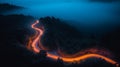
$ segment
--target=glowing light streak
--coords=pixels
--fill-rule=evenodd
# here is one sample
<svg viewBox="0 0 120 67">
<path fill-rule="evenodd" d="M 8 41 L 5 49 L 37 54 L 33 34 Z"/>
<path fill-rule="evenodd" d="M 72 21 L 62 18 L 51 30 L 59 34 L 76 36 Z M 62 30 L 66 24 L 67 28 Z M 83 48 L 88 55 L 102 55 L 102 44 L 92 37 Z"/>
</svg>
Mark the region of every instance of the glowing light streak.
<svg viewBox="0 0 120 67">
<path fill-rule="evenodd" d="M 109 58 L 96 53 L 97 54 L 92 53 L 90 54 L 86 54 L 81 56 L 73 57 L 64 57 L 52 54 L 48 52 L 47 53 L 47 57 L 52 58 L 52 59 L 57 60 L 59 58 L 60 58 L 65 62 L 71 63 L 76 61 L 80 62 L 81 60 L 85 60 L 89 58 L 99 58 L 103 59 L 108 62 L 112 64 L 116 65 L 116 67 L 119 67 L 119 63 L 118 63 L 115 61 Z M 42 45 L 39 41 L 41 40 L 41 36 L 43 35 L 44 31 L 41 29 L 34 26 L 40 22 L 38 20 L 33 24 L 31 26 L 36 32 L 35 37 L 32 42 L 30 38 L 29 45 L 28 44 L 29 48 L 28 46 L 29 49 L 31 45 L 32 49 L 35 53 L 39 53 L 41 49 L 44 49 Z M 40 46 L 39 48 L 37 47 Z"/>
</svg>

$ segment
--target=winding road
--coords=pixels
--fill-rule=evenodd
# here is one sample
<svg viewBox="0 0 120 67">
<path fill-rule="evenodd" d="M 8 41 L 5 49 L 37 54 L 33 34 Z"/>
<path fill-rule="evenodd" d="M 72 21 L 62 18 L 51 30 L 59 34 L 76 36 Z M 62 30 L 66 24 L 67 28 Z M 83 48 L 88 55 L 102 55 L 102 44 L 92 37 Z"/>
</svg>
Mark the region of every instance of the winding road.
<svg viewBox="0 0 120 67">
<path fill-rule="evenodd" d="M 52 53 L 47 52 L 47 57 L 51 58 L 55 60 L 57 60 L 59 58 L 63 60 L 65 62 L 69 63 L 77 61 L 80 62 L 81 60 L 85 60 L 89 58 L 99 58 L 103 59 L 108 62 L 112 64 L 116 65 L 116 67 L 119 67 L 119 63 L 107 57 L 103 56 L 99 54 L 86 54 L 84 55 L 71 58 L 62 57 L 58 55 L 50 54 Z M 41 52 L 39 51 L 44 49 L 41 48 L 43 48 L 41 43 L 38 41 L 40 41 L 42 36 L 44 33 L 45 32 L 41 29 L 36 27 L 35 24 L 36 26 L 39 22 L 39 20 L 36 20 L 38 21 L 34 21 L 36 22 L 31 25 L 31 27 L 36 31 L 35 38 L 31 41 L 33 42 L 29 43 L 29 46 L 31 46 L 31 50 L 36 53 L 37 53 Z M 39 46 L 41 47 L 38 47 Z"/>
</svg>

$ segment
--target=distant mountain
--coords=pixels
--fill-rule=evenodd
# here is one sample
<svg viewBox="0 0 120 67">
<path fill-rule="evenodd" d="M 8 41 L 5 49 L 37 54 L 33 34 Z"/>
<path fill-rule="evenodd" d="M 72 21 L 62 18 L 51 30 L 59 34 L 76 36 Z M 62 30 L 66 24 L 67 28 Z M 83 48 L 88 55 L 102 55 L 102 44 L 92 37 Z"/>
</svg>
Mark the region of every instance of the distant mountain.
<svg viewBox="0 0 120 67">
<path fill-rule="evenodd" d="M 13 5 L 5 3 L 1 4 L 0 5 L 0 13 L 1 13 L 13 10 L 20 9 L 24 9 L 24 7 Z"/>
</svg>

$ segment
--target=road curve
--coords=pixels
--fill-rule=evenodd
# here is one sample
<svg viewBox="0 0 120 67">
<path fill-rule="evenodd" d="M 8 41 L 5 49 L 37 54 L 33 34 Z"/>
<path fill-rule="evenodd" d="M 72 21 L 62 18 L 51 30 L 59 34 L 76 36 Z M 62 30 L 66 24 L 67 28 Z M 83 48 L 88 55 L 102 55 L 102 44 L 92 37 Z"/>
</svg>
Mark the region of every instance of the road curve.
<svg viewBox="0 0 120 67">
<path fill-rule="evenodd" d="M 81 60 L 85 60 L 89 58 L 99 58 L 103 59 L 108 62 L 112 64 L 116 65 L 116 67 L 119 67 L 119 63 L 118 63 L 115 61 L 107 57 L 97 54 L 87 54 L 80 56 L 79 56 L 72 58 L 67 58 L 56 55 L 52 54 L 48 52 L 47 53 L 47 57 L 51 58 L 55 60 L 58 60 L 56 59 L 60 58 L 65 62 L 71 63 L 72 62 L 76 61 L 80 62 Z M 40 44 L 42 43 L 38 44 L 40 40 L 42 35 L 43 35 L 44 31 L 41 29 L 34 26 L 36 25 L 40 22 L 39 21 L 38 19 L 36 22 L 31 25 L 31 27 L 35 30 L 37 34 L 35 36 L 37 37 L 35 37 L 30 45 L 31 45 L 32 49 L 33 52 L 38 53 L 40 52 L 41 48 L 38 48 L 37 45 L 40 45 L 42 48 L 42 44 Z"/>
</svg>

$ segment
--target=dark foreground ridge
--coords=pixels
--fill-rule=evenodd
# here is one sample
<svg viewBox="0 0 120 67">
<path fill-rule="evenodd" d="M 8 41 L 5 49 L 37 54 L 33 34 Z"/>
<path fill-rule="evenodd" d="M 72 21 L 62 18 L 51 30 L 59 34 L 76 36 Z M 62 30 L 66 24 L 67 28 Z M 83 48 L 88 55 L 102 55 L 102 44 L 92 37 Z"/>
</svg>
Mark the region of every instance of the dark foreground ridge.
<svg viewBox="0 0 120 67">
<path fill-rule="evenodd" d="M 1 35 L 2 36 L 0 36 L 2 40 L 1 39 L 0 50 L 1 55 L 0 58 L 1 58 L 0 60 L 1 64 L 0 65 L 4 67 L 114 67 L 116 66 L 112 65 L 101 59 L 92 58 L 84 61 L 83 60 L 81 64 L 75 63 L 73 63 L 69 65 L 64 64 L 62 60 L 60 59 L 56 60 L 58 61 L 54 61 L 51 59 L 46 57 L 46 52 L 44 50 L 39 53 L 40 54 L 35 54 L 32 52 L 26 49 L 25 44 L 26 46 L 27 41 L 29 36 L 33 35 L 35 31 L 31 29 L 30 25 L 35 21 L 34 17 L 30 16 L 18 15 L 11 15 L 3 16 L 5 15 L 0 15 L 0 25 L 1 32 L 0 30 Z M 44 17 L 46 18 L 41 18 L 40 21 L 42 21 L 43 25 L 44 25 L 46 30 L 44 31 L 47 31 L 43 37 L 43 41 L 44 44 L 50 48 L 52 49 L 53 47 L 49 47 L 47 44 L 50 43 L 50 46 L 55 43 L 54 42 L 54 41 L 55 40 L 59 40 L 58 41 L 62 39 L 62 41 L 59 43 L 64 44 L 63 42 L 65 42 L 66 45 L 67 43 L 63 39 L 67 39 L 72 38 L 70 39 L 74 38 L 73 37 L 82 39 L 83 37 L 79 34 L 72 33 L 75 32 L 80 33 L 72 27 L 68 25 L 63 23 L 58 23 L 61 22 L 61 21 L 53 17 L 54 18 L 48 17 Z M 105 40 L 101 39 L 105 42 L 107 44 L 109 40 L 113 34 L 111 33 L 108 40 L 106 36 Z M 44 43 L 48 41 L 44 41 L 46 37 L 51 38 L 52 37 L 54 40 L 53 41 L 52 39 L 49 40 L 51 41 L 47 43 Z M 61 48 L 65 48 L 63 49 L 66 50 L 66 46 L 62 45 L 60 45 Z M 72 40 L 70 41 L 69 45 L 73 45 L 75 43 L 71 44 L 74 41 Z M 112 47 L 113 49 L 112 45 L 111 43 L 111 49 Z M 58 39 L 55 39 L 56 37 Z M 61 38 L 60 36 L 61 34 Z"/>
</svg>

